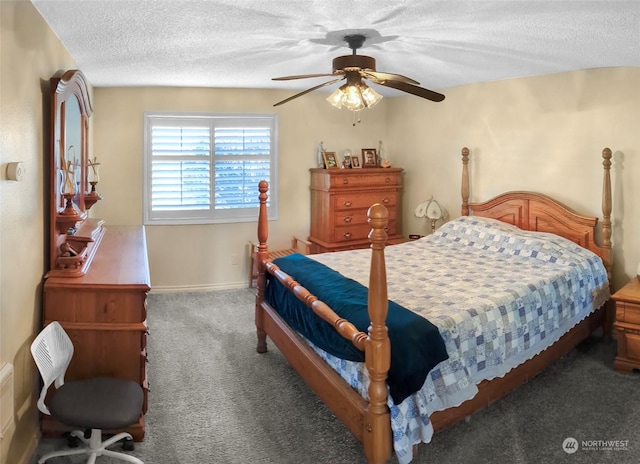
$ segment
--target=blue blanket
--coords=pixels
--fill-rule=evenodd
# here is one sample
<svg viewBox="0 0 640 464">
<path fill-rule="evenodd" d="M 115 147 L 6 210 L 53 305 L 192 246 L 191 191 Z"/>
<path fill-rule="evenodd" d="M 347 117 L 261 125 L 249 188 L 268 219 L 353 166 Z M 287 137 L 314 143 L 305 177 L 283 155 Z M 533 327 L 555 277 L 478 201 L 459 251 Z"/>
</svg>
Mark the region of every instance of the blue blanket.
<svg viewBox="0 0 640 464">
<path fill-rule="evenodd" d="M 399 404 L 407 397 L 421 388 L 430 370 L 448 357 L 444 342 L 437 328 L 426 319 L 389 300 L 388 314 L 386 323 L 391 344 L 391 364 L 387 379 L 390 394 L 395 404 Z M 275 264 L 330 307 L 335 313 L 349 321 L 361 331 L 367 332 L 370 322 L 367 305 L 368 295 L 367 288 L 320 263 L 300 254 L 293 254 L 274 260 Z M 345 339 L 329 324 L 323 320 L 290 292 L 275 278 L 267 274 L 266 300 L 290 326 L 326 352 L 343 359 L 364 362 L 364 354 Z"/>
</svg>

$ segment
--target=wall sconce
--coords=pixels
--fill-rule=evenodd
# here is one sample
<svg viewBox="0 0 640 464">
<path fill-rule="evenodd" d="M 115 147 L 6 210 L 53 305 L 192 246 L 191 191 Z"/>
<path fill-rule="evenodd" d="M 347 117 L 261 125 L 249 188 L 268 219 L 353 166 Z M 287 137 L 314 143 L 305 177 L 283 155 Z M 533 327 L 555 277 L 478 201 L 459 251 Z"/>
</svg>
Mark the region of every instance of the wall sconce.
<svg viewBox="0 0 640 464">
<path fill-rule="evenodd" d="M 436 222 L 447 217 L 449 213 L 432 196 L 429 200 L 423 202 L 418 205 L 414 213 L 415 216 L 421 218 L 426 218 L 431 221 L 431 233 L 435 232 L 436 227 Z"/>
</svg>

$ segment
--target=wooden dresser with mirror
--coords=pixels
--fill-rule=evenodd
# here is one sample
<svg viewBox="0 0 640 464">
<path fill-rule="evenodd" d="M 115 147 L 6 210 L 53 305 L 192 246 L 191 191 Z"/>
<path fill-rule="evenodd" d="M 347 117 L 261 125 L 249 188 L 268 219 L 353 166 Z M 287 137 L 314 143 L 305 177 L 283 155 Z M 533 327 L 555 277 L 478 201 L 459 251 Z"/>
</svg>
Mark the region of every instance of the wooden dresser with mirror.
<svg viewBox="0 0 640 464">
<path fill-rule="evenodd" d="M 138 422 L 126 430 L 139 442 L 144 438 L 144 414 L 147 408 L 148 389 L 146 344 L 148 332 L 146 316 L 146 295 L 151 288 L 144 226 L 115 226 L 91 216 L 90 209 L 101 197 L 97 192 L 99 161 L 89 156 L 89 119 L 93 113 L 87 81 L 81 71 L 71 70 L 50 79 L 50 93 L 44 97 L 49 101 L 51 118 L 46 128 L 51 140 L 48 155 L 49 193 L 49 263 L 43 286 L 43 326 L 54 320 L 60 322 L 73 341 L 74 355 L 65 376 L 67 381 L 103 375 L 136 381 L 144 388 L 144 409 Z M 52 437 L 70 429 L 44 415 L 42 419 L 42 435 Z"/>
</svg>

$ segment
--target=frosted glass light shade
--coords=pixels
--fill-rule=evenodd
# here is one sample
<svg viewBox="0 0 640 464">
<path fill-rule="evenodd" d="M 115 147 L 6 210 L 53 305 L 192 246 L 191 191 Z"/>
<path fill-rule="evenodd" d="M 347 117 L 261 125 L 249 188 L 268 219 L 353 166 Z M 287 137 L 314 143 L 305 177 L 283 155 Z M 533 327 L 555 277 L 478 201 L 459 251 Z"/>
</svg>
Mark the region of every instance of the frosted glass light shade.
<svg viewBox="0 0 640 464">
<path fill-rule="evenodd" d="M 426 217 L 433 220 L 437 220 L 441 219 L 444 215 L 442 208 L 439 203 L 435 200 L 430 200 L 427 207 L 426 213 Z"/>
<path fill-rule="evenodd" d="M 362 92 L 362 96 L 365 101 L 368 108 L 370 108 L 377 104 L 383 97 L 370 87 L 366 86 Z"/>
<path fill-rule="evenodd" d="M 360 111 L 366 108 L 370 108 L 378 103 L 382 98 L 382 96 L 369 87 L 361 83 L 356 85 L 348 84 L 343 85 L 331 94 L 326 100 L 338 109 L 344 107 L 352 111 Z"/>
</svg>

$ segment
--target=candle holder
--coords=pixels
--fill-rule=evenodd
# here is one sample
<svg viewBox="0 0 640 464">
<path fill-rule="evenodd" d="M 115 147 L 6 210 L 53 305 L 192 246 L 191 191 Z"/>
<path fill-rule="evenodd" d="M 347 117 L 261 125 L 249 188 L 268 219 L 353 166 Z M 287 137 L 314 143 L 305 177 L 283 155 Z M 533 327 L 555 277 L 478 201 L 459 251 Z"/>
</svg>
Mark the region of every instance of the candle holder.
<svg viewBox="0 0 640 464">
<path fill-rule="evenodd" d="M 86 194 L 84 199 L 85 207 L 88 210 L 98 201 L 103 198 L 98 194 L 96 190 L 96 186 L 99 181 L 99 171 L 100 163 L 97 162 L 97 158 L 95 156 L 93 160 L 89 159 L 87 169 L 87 177 L 88 181 L 91 186 L 90 192 Z"/>
<path fill-rule="evenodd" d="M 96 190 L 96 184 L 99 182 L 93 181 L 90 182 L 91 186 L 91 189 L 89 193 L 85 195 L 84 200 L 85 204 L 85 208 L 88 210 L 98 201 L 102 199 L 101 195 L 98 194 Z"/>
<path fill-rule="evenodd" d="M 59 232 L 71 235 L 75 234 L 77 222 L 83 219 L 78 212 L 73 202 L 76 193 L 63 193 L 62 196 L 64 199 L 65 206 L 63 210 L 59 212 L 56 218 L 56 222 Z"/>
</svg>

